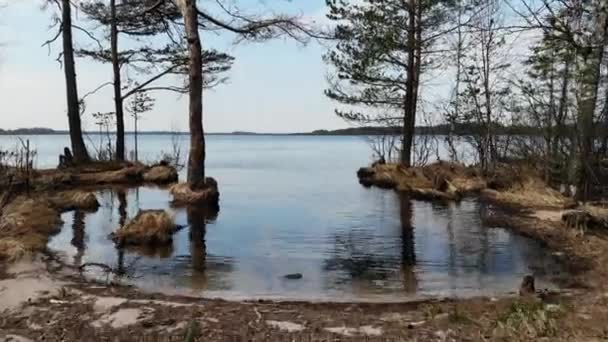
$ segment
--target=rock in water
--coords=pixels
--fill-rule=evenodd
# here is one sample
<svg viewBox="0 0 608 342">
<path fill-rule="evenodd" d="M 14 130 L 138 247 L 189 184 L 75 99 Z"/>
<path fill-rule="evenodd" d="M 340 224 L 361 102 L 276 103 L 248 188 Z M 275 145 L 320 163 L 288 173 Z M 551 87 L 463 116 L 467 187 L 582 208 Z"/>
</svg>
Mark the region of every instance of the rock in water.
<svg viewBox="0 0 608 342">
<path fill-rule="evenodd" d="M 294 273 L 292 274 L 288 274 L 284 276 L 284 278 L 292 280 L 295 280 L 303 278 L 303 275 L 300 273 Z"/>
<path fill-rule="evenodd" d="M 536 293 L 535 288 L 535 280 L 533 276 L 531 275 L 526 275 L 523 279 L 520 288 L 519 292 L 520 296 L 523 296 L 532 295 Z"/>
</svg>

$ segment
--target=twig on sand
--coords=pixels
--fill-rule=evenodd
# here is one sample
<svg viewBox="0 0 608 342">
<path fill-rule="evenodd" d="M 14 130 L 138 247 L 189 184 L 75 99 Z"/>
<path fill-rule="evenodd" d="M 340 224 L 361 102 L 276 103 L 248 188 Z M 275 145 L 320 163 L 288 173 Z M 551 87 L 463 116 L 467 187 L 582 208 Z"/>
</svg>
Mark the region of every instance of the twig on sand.
<svg viewBox="0 0 608 342">
<path fill-rule="evenodd" d="M 262 316 L 260 312 L 258 311 L 257 307 L 255 307 L 253 308 L 255 313 L 256 313 L 257 317 L 256 323 L 260 323 L 261 319 L 262 321 Z"/>
</svg>

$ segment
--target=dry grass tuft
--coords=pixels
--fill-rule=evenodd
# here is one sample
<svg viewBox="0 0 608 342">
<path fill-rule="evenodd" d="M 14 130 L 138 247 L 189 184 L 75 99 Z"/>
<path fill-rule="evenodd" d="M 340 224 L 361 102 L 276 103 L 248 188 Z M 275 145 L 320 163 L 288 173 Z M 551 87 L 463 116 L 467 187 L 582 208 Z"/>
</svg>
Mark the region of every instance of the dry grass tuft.
<svg viewBox="0 0 608 342">
<path fill-rule="evenodd" d="M 4 238 L 0 240 L 0 260 L 5 260 L 10 262 L 14 262 L 19 260 L 23 258 L 29 254 L 27 249 L 23 242 L 20 241 L 13 238 Z"/>
<path fill-rule="evenodd" d="M 42 199 L 30 199 L 23 197 L 18 197 L 5 207 L 0 218 L 0 240 L 4 241 L 5 247 L 11 246 L 11 254 L 21 255 L 21 249 L 30 252 L 40 251 L 46 248 L 49 236 L 58 232 L 59 228 L 62 223 L 59 212 L 53 207 L 49 201 Z"/>
<path fill-rule="evenodd" d="M 360 169 L 358 173 L 361 184 L 368 186 L 374 185 L 383 188 L 393 189 L 410 194 L 418 199 L 429 200 L 459 200 L 463 194 L 480 191 L 486 187 L 486 183 L 474 168 L 455 163 L 443 162 L 437 162 L 426 166 L 406 168 L 396 164 L 386 164 Z"/>
<path fill-rule="evenodd" d="M 407 193 L 417 199 L 424 200 L 458 200 L 464 195 L 474 193 L 481 193 L 487 199 L 508 204 L 539 208 L 561 208 L 566 204 L 567 198 L 557 191 L 547 186 L 536 170 L 516 165 L 500 165 L 486 179 L 476 167 L 468 167 L 461 164 L 440 161 L 426 166 L 406 168 L 396 164 L 377 165 L 359 170 L 358 175 L 361 184 L 368 186 L 374 185 L 382 188 L 395 189 L 401 192 Z"/>
<path fill-rule="evenodd" d="M 189 183 L 180 183 L 175 185 L 170 188 L 170 192 L 173 197 L 174 204 L 201 204 L 218 205 L 219 201 L 219 193 L 217 183 L 213 178 L 206 178 L 206 183 L 204 188 L 200 189 L 193 189 Z"/>
<path fill-rule="evenodd" d="M 146 210 L 138 212 L 137 216 L 130 220 L 122 227 L 112 234 L 112 237 L 115 242 L 122 245 L 143 245 L 166 244 L 172 242 L 172 236 L 175 230 L 176 226 L 174 222 L 173 217 L 163 210 Z"/>
<path fill-rule="evenodd" d="M 557 191 L 547 186 L 541 178 L 532 176 L 527 176 L 522 181 L 513 184 L 507 189 L 500 191 L 492 190 L 488 189 L 483 191 L 483 196 L 492 200 L 509 204 L 527 207 L 542 208 L 562 208 L 566 202 L 567 198 Z"/>
<path fill-rule="evenodd" d="M 178 174 L 176 168 L 169 166 L 160 165 L 152 167 L 143 174 L 143 181 L 147 182 L 159 184 L 164 184 L 176 182 L 178 179 Z"/>
<path fill-rule="evenodd" d="M 131 183 L 141 182 L 143 178 L 144 167 L 140 165 L 136 165 L 117 170 L 97 172 L 92 172 L 80 173 L 78 176 L 79 180 L 79 184 L 86 185 Z"/>
<path fill-rule="evenodd" d="M 50 198 L 51 203 L 56 207 L 62 211 L 75 210 L 96 211 L 100 205 L 95 194 L 91 192 L 81 191 L 68 191 L 64 192 L 61 192 Z"/>
</svg>

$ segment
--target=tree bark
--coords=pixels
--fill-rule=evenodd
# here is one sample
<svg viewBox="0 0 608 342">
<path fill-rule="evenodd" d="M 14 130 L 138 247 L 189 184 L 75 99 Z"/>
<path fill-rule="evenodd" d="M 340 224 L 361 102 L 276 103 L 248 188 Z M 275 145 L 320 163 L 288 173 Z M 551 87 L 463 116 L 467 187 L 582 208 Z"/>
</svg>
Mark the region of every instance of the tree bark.
<svg viewBox="0 0 608 342">
<path fill-rule="evenodd" d="M 114 90 L 114 96 L 117 131 L 116 132 L 116 159 L 120 161 L 125 160 L 125 144 L 124 121 L 124 117 L 123 102 L 121 90 L 121 82 L 120 67 L 118 55 L 118 35 L 116 11 L 116 0 L 110 0 L 111 20 L 111 54 L 113 70 L 114 84 L 113 82 Z"/>
<path fill-rule="evenodd" d="M 190 147 L 188 166 L 187 180 L 191 185 L 191 187 L 196 187 L 204 185 L 205 179 L 205 142 L 202 118 L 202 111 L 203 107 L 202 98 L 203 85 L 202 68 L 202 48 L 198 28 L 198 13 L 195 0 L 178 0 L 185 23 L 185 29 L 188 43 L 189 59 L 189 113 Z"/>
<path fill-rule="evenodd" d="M 134 150 L 135 157 L 135 161 L 139 161 L 138 156 L 138 119 L 137 115 L 139 115 L 138 113 L 134 113 L 134 144 L 135 152 Z"/>
<path fill-rule="evenodd" d="M 66 83 L 66 89 L 68 113 L 69 131 L 73 155 L 75 163 L 89 162 L 90 158 L 85 145 L 82 133 L 80 114 L 80 105 L 78 96 L 73 47 L 72 36 L 71 5 L 69 0 L 62 0 L 62 31 L 63 49 L 64 71 Z"/>
<path fill-rule="evenodd" d="M 409 0 L 408 19 L 408 36 L 407 40 L 408 52 L 407 70 L 406 91 L 404 102 L 404 120 L 402 134 L 401 164 L 406 167 L 410 167 L 414 135 L 415 117 L 414 105 L 415 101 L 415 79 L 416 69 L 415 65 L 416 57 L 416 31 L 416 0 Z"/>
<path fill-rule="evenodd" d="M 584 86 L 587 90 L 585 95 L 589 95 L 584 101 L 579 113 L 579 121 L 581 124 L 581 151 L 579 157 L 579 168 L 576 197 L 580 201 L 584 201 L 588 199 L 589 184 L 593 175 L 591 170 L 595 165 L 594 144 L 595 140 L 594 119 L 595 114 L 598 104 L 598 95 L 601 81 L 605 50 L 605 48 L 608 44 L 608 17 L 606 17 L 598 28 L 596 33 L 599 37 L 596 55 L 592 56 L 593 70 L 593 76 L 592 81 Z"/>
</svg>

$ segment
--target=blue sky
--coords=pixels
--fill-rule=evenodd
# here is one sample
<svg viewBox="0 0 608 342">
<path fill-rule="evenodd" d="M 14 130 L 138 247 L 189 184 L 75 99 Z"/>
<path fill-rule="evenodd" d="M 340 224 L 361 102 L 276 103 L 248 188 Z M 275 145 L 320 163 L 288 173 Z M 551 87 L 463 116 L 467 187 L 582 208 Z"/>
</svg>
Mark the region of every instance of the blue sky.
<svg viewBox="0 0 608 342">
<path fill-rule="evenodd" d="M 319 129 L 331 129 L 348 127 L 347 123 L 334 115 L 335 104 L 323 95 L 328 69 L 321 59 L 327 48 L 313 41 L 306 46 L 285 39 L 279 39 L 263 43 L 248 43 L 234 44 L 235 37 L 228 33 L 221 34 L 205 32 L 203 36 L 203 48 L 215 48 L 236 57 L 228 83 L 206 92 L 204 96 L 204 121 L 207 132 L 253 131 L 258 132 L 304 132 Z M 60 51 L 60 40 L 53 45 L 51 51 L 41 45 L 57 32 L 51 26 L 52 9 L 42 10 L 43 0 L 0 0 L 8 5 L 0 9 L 0 129 L 40 126 L 62 129 L 67 129 L 65 90 L 63 72 L 55 59 Z M 443 106 L 449 97 L 455 77 L 451 59 L 432 56 L 436 63 L 423 75 L 420 96 L 421 109 L 417 124 L 438 124 L 441 120 Z M 308 21 L 314 21 L 322 25 L 327 25 L 325 0 L 225 0 L 225 4 L 235 2 L 247 13 L 284 13 L 301 16 Z M 153 111 L 146 114 L 139 126 L 144 130 L 187 130 L 188 115 L 186 97 L 166 92 L 155 92 L 156 105 Z M 112 66 L 78 58 L 76 66 L 80 96 L 111 80 Z M 529 47 L 538 36 L 538 32 L 527 31 L 511 35 L 501 54 L 515 65 L 529 53 Z M 108 87 L 87 100 L 87 112 L 83 117 L 84 128 L 90 130 L 96 129 L 91 113 L 113 111 L 112 90 Z M 83 34 L 75 31 L 77 47 L 93 46 L 93 42 Z M 82 13 L 74 12 L 76 24 L 90 28 Z M 199 0 L 201 6 L 212 11 L 213 0 Z M 506 8 L 505 17 L 507 21 L 518 20 Z M 499 75 L 502 81 L 522 75 Z M 126 123 L 128 131 L 133 127 L 129 117 Z M 513 67 L 508 73 L 517 73 L 520 67 Z"/>
<path fill-rule="evenodd" d="M 204 46 L 218 48 L 228 52 L 236 58 L 228 83 L 204 94 L 205 128 L 210 132 L 228 132 L 238 130 L 262 132 L 295 132 L 346 127 L 346 123 L 333 114 L 334 104 L 323 95 L 327 70 L 321 58 L 326 48 L 314 43 L 303 46 L 282 39 L 260 44 L 233 44 L 234 36 L 227 34 L 219 36 L 209 33 L 202 37 Z M 41 126 L 64 130 L 67 126 L 63 72 L 55 59 L 60 49 L 60 41 L 53 46 L 51 51 L 41 46 L 43 42 L 53 36 L 55 32 L 50 26 L 51 10 L 41 10 L 42 0 L 5 0 L 9 5 L 0 11 L 0 42 L 4 43 L 0 50 L 0 128 L 11 128 Z M 139 123 L 143 130 L 187 130 L 187 97 L 169 93 L 158 92 L 154 94 L 157 100 L 155 108 Z M 249 0 L 242 2 L 246 9 L 267 11 L 272 5 L 272 10 L 301 14 L 307 17 L 322 18 L 325 8 L 324 0 L 276 0 L 272 1 Z M 100 84 L 111 80 L 111 66 L 82 59 L 78 59 L 76 64 L 80 95 L 90 91 Z M 87 100 L 87 113 L 82 117 L 86 129 L 95 129 L 90 112 L 112 111 L 112 90 L 108 88 Z M 78 45 L 90 44 L 84 36 L 76 34 Z M 77 20 L 82 19 L 82 14 L 76 14 Z M 127 130 L 132 126 L 128 119 Z"/>
</svg>

